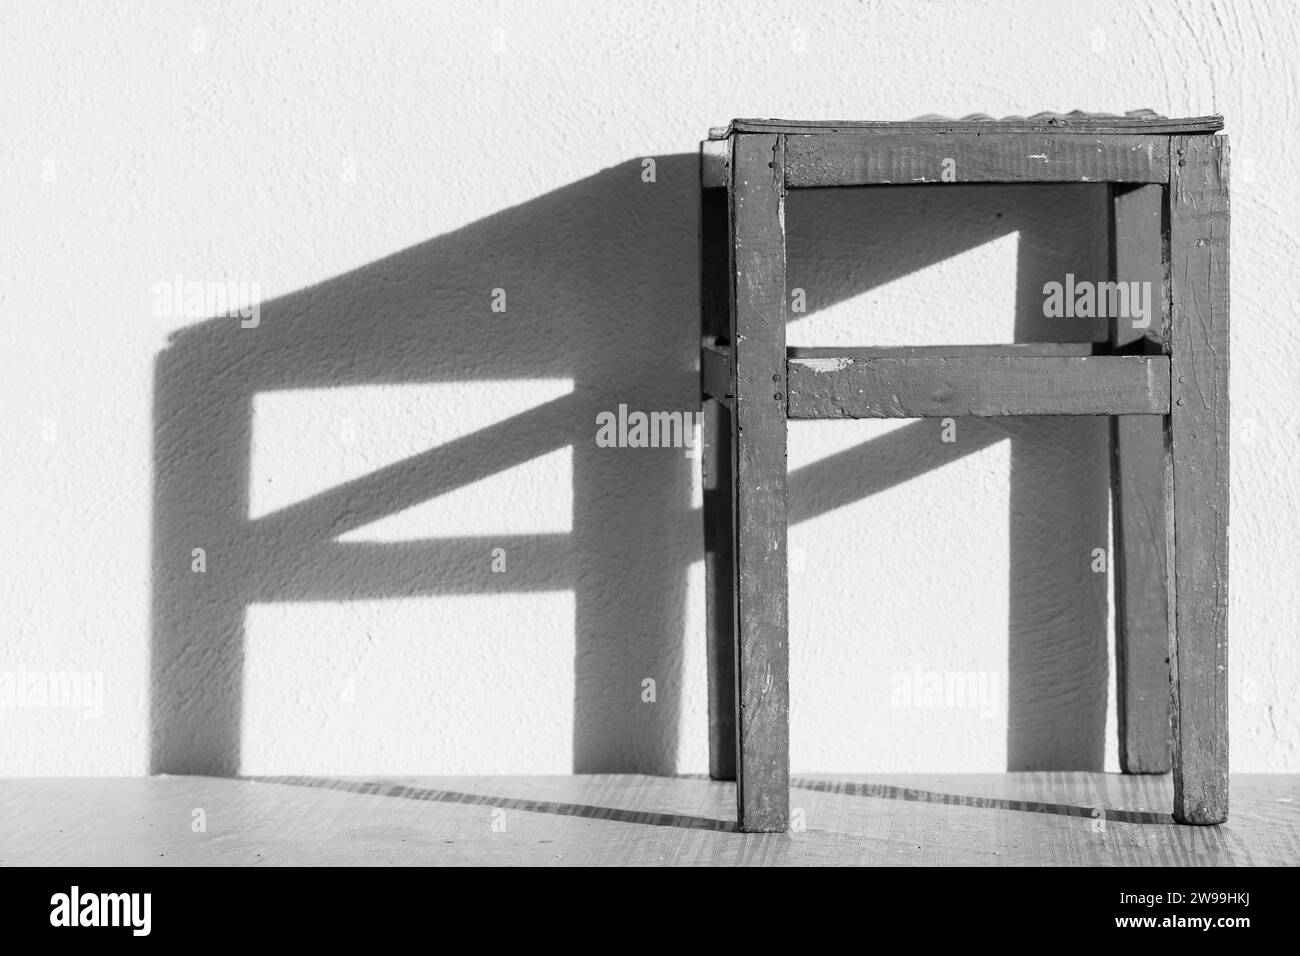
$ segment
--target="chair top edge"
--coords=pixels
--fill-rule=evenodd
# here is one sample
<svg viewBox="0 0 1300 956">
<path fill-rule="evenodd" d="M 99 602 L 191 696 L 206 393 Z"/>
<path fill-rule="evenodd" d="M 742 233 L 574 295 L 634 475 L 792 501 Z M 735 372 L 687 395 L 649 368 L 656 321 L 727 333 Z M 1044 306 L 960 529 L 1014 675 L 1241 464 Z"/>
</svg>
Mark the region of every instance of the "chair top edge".
<svg viewBox="0 0 1300 956">
<path fill-rule="evenodd" d="M 733 119 L 727 126 L 710 128 L 709 140 L 725 139 L 736 133 L 783 133 L 799 135 L 890 133 L 956 133 L 971 132 L 1119 134 L 1144 134 L 1166 135 L 1215 133 L 1224 128 L 1223 116 L 1217 114 L 1197 117 L 1168 118 L 1143 110 L 1124 115 L 1090 114 L 1077 111 L 1069 114 L 1046 113 L 1028 117 L 1008 117 L 997 119 L 979 114 L 958 119 L 936 116 L 927 116 L 905 121 L 881 121 L 801 120 L 744 118 Z"/>
</svg>

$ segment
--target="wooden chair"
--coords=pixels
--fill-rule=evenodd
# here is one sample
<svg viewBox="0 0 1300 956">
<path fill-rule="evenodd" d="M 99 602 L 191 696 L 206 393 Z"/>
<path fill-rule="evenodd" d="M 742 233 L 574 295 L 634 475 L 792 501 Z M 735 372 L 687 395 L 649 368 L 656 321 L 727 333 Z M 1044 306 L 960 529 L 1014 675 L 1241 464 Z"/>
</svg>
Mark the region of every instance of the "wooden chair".
<svg viewBox="0 0 1300 956">
<path fill-rule="evenodd" d="M 1220 824 L 1227 816 L 1228 240 L 1228 150 L 1220 116 L 1170 120 L 1146 112 L 1121 117 L 1075 114 L 992 120 L 834 123 L 736 119 L 702 146 L 702 355 L 704 506 L 710 683 L 711 776 L 736 780 L 739 826 L 744 831 L 785 831 L 789 806 L 786 420 L 790 419 L 1059 415 L 1111 415 L 1120 751 L 1125 772 L 1162 772 L 1174 769 L 1174 819 L 1189 824 Z M 1069 346 L 788 349 L 784 199 L 790 189 L 950 182 L 1107 184 L 1111 193 L 1113 281 L 1150 281 L 1159 306 L 1146 330 L 1112 320 L 1110 342 Z"/>
</svg>

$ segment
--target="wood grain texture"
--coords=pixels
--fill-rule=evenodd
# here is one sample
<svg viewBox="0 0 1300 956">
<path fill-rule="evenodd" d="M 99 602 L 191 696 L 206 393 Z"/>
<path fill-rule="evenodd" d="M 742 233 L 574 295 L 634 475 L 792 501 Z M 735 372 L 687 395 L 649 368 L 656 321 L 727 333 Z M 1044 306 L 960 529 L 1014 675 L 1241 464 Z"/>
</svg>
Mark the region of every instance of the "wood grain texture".
<svg viewBox="0 0 1300 956">
<path fill-rule="evenodd" d="M 909 418 L 959 416 L 1162 414 L 1169 409 L 1169 360 L 1164 356 L 1025 357 L 1014 356 L 942 357 L 833 358 L 789 359 L 789 418 Z"/>
<path fill-rule="evenodd" d="M 745 831 L 784 831 L 788 824 L 788 627 L 787 550 L 785 256 L 782 136 L 745 134 L 732 137 L 730 200 L 733 266 L 732 348 L 735 367 L 734 425 L 736 617 L 737 793 L 739 825 Z"/>
<path fill-rule="evenodd" d="M 1090 356 L 1096 354 L 1105 354 L 1107 344 L 1087 342 L 1065 342 L 1061 343 L 1021 343 L 964 345 L 898 346 L 841 346 L 829 347 L 791 346 L 787 348 L 787 358 L 879 358 L 894 357 L 905 358 L 997 356 L 1042 357 L 1067 356 Z"/>
<path fill-rule="evenodd" d="M 1208 133 L 1222 130 L 1224 123 L 1221 115 L 1182 118 L 1150 117 L 1141 118 L 1094 115 L 1073 116 L 1058 115 L 1045 119 L 1030 117 L 986 120 L 928 119 L 901 121 L 867 121 L 833 120 L 816 121 L 775 119 L 734 119 L 728 126 L 711 129 L 711 138 L 724 138 L 729 135 L 742 132 L 817 135 L 851 134 L 864 135 L 895 132 L 910 133 L 1053 133 L 1057 132 L 1107 135 Z"/>
<path fill-rule="evenodd" d="M 1113 530 L 1112 567 L 1115 585 L 1117 715 L 1120 765 L 1127 773 L 1166 773 L 1171 768 L 1169 698 L 1170 674 L 1166 607 L 1163 493 L 1165 451 L 1162 419 L 1150 416 L 1115 416 L 1111 421 Z M 1160 316 L 1153 316 L 1150 332 L 1134 328 L 1132 322 L 1113 318 L 1110 325 L 1111 345 L 1117 349 L 1136 347 L 1140 351 L 1158 350 L 1166 310 L 1162 186 L 1113 187 L 1112 191 L 1111 274 L 1115 281 L 1151 283 L 1152 301 L 1162 303 Z"/>
<path fill-rule="evenodd" d="M 1226 827 L 1180 828 L 1169 817 L 1173 786 L 1168 776 L 1127 776 L 1093 773 L 1021 773 L 1017 774 L 876 774 L 868 776 L 796 776 L 792 781 L 791 804 L 800 810 L 807 829 L 783 834 L 738 833 L 733 817 L 735 785 L 700 778 L 627 775 L 234 779 L 187 776 L 103 779 L 21 779 L 0 781 L 0 864 L 8 866 L 247 866 L 416 865 L 661 866 L 713 865 L 1048 866 L 1294 866 L 1300 863 L 1300 776 L 1236 774 L 1233 780 L 1233 819 Z M 205 808 L 207 832 L 191 831 L 191 811 Z"/>
<path fill-rule="evenodd" d="M 1170 347 L 1173 403 L 1169 417 L 1170 466 L 1167 471 L 1165 494 L 1172 687 L 1175 817 L 1181 822 L 1205 825 L 1224 821 L 1228 810 L 1228 649 L 1227 645 L 1229 409 L 1228 246 L 1229 227 L 1227 138 L 1190 136 L 1170 138 L 1171 183 L 1169 190 L 1171 281 Z"/>
<path fill-rule="evenodd" d="M 979 135 L 955 135 L 916 133 L 881 133 L 870 136 L 847 134 L 787 136 L 786 159 L 786 186 L 792 188 L 943 182 L 944 161 L 951 158 L 953 179 L 956 183 L 1113 182 L 1157 183 L 1168 181 L 1167 137 L 1157 136 L 985 132 Z"/>
</svg>

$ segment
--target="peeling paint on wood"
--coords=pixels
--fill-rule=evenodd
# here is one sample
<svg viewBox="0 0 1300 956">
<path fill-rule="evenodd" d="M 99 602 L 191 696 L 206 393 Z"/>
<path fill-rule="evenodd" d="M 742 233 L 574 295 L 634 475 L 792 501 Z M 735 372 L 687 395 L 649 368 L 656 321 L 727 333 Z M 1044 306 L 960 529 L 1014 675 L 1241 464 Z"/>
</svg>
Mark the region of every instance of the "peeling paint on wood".
<svg viewBox="0 0 1300 956">
<path fill-rule="evenodd" d="M 738 135 L 732 139 L 732 180 L 733 308 L 736 430 L 733 436 L 736 489 L 735 543 L 736 607 L 737 796 L 739 825 L 744 831 L 783 831 L 788 827 L 789 792 L 786 414 L 785 243 L 783 224 L 783 137 L 778 135 Z"/>
<path fill-rule="evenodd" d="M 837 358 L 802 358 L 789 360 L 789 418 L 899 418 L 1034 415 L 1158 415 L 1169 411 L 1169 359 L 1162 356 L 1023 357 L 1017 356 Z"/>
<path fill-rule="evenodd" d="M 1170 139 L 1171 385 L 1173 398 L 1168 429 L 1170 451 L 1165 490 L 1166 538 L 1168 574 L 1175 819 L 1188 824 L 1215 824 L 1228 818 L 1228 654 L 1227 639 L 1229 411 L 1228 376 L 1228 242 L 1229 216 L 1226 137 L 1187 137 Z"/>
<path fill-rule="evenodd" d="M 1123 116 L 1076 112 L 1068 114 L 1046 113 L 1028 117 L 1010 117 L 995 119 L 985 116 L 961 118 L 932 117 L 903 121 L 876 121 L 842 120 L 809 121 L 778 119 L 734 119 L 728 126 L 710 128 L 710 138 L 719 139 L 737 132 L 780 132 L 794 135 L 828 135 L 842 133 L 865 135 L 893 132 L 918 133 L 967 133 L 982 135 L 995 132 L 1032 133 L 1053 132 L 1082 133 L 1099 135 L 1152 134 L 1165 136 L 1188 133 L 1212 133 L 1223 129 L 1223 119 L 1220 115 L 1180 118 L 1162 117 L 1150 111 L 1137 111 Z"/>
<path fill-rule="evenodd" d="M 1168 181 L 1167 137 L 1156 136 L 989 132 L 976 137 L 918 133 L 841 134 L 790 137 L 786 153 L 786 185 L 791 188 L 940 182 L 946 160 L 951 160 L 952 182 L 1121 182 L 1152 183 Z"/>
</svg>

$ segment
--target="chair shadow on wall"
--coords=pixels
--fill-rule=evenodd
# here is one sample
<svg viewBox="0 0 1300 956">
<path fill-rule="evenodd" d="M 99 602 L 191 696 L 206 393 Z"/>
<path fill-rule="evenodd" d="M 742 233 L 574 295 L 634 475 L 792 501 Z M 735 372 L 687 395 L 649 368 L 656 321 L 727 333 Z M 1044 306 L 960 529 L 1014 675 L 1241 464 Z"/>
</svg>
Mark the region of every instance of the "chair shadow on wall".
<svg viewBox="0 0 1300 956">
<path fill-rule="evenodd" d="M 307 289 L 263 303 L 259 327 L 242 330 L 238 318 L 213 318 L 174 334 L 155 372 L 151 771 L 236 776 L 240 769 L 246 609 L 252 604 L 572 590 L 575 610 L 573 771 L 675 773 L 688 567 L 702 557 L 701 515 L 691 504 L 691 461 L 672 449 L 601 449 L 594 444 L 596 414 L 618 408 L 698 409 L 698 159 L 686 154 L 656 157 L 656 182 L 643 183 L 640 157 Z M 1076 542 L 1107 544 L 1106 420 L 1015 419 L 963 422 L 955 445 L 935 441 L 935 422 L 917 422 L 791 473 L 791 522 L 808 520 L 1008 438 L 1012 442 L 1008 769 L 1101 769 L 1104 750 L 1107 612 L 1104 576 L 1091 575 Z M 1094 187 L 952 187 L 920 193 L 914 186 L 803 194 L 789 206 L 790 283 L 808 288 L 810 310 L 838 302 L 1002 236 L 1019 232 L 1016 341 L 1087 338 L 1041 319 L 1041 284 L 1067 271 L 1102 273 L 1104 252 L 1059 224 L 1103 205 Z M 257 518 L 249 519 L 254 395 L 277 389 L 571 378 L 572 393 Z M 572 450 L 573 512 L 571 533 L 445 538 L 412 542 L 339 542 L 340 535 L 568 445 Z M 646 708 L 638 692 L 647 674 L 658 679 L 658 704 Z M 492 574 L 491 551 L 500 546 L 509 554 L 508 573 Z M 495 288 L 507 289 L 508 313 L 489 310 Z M 208 571 L 192 573 L 191 549 L 206 550 Z"/>
</svg>

